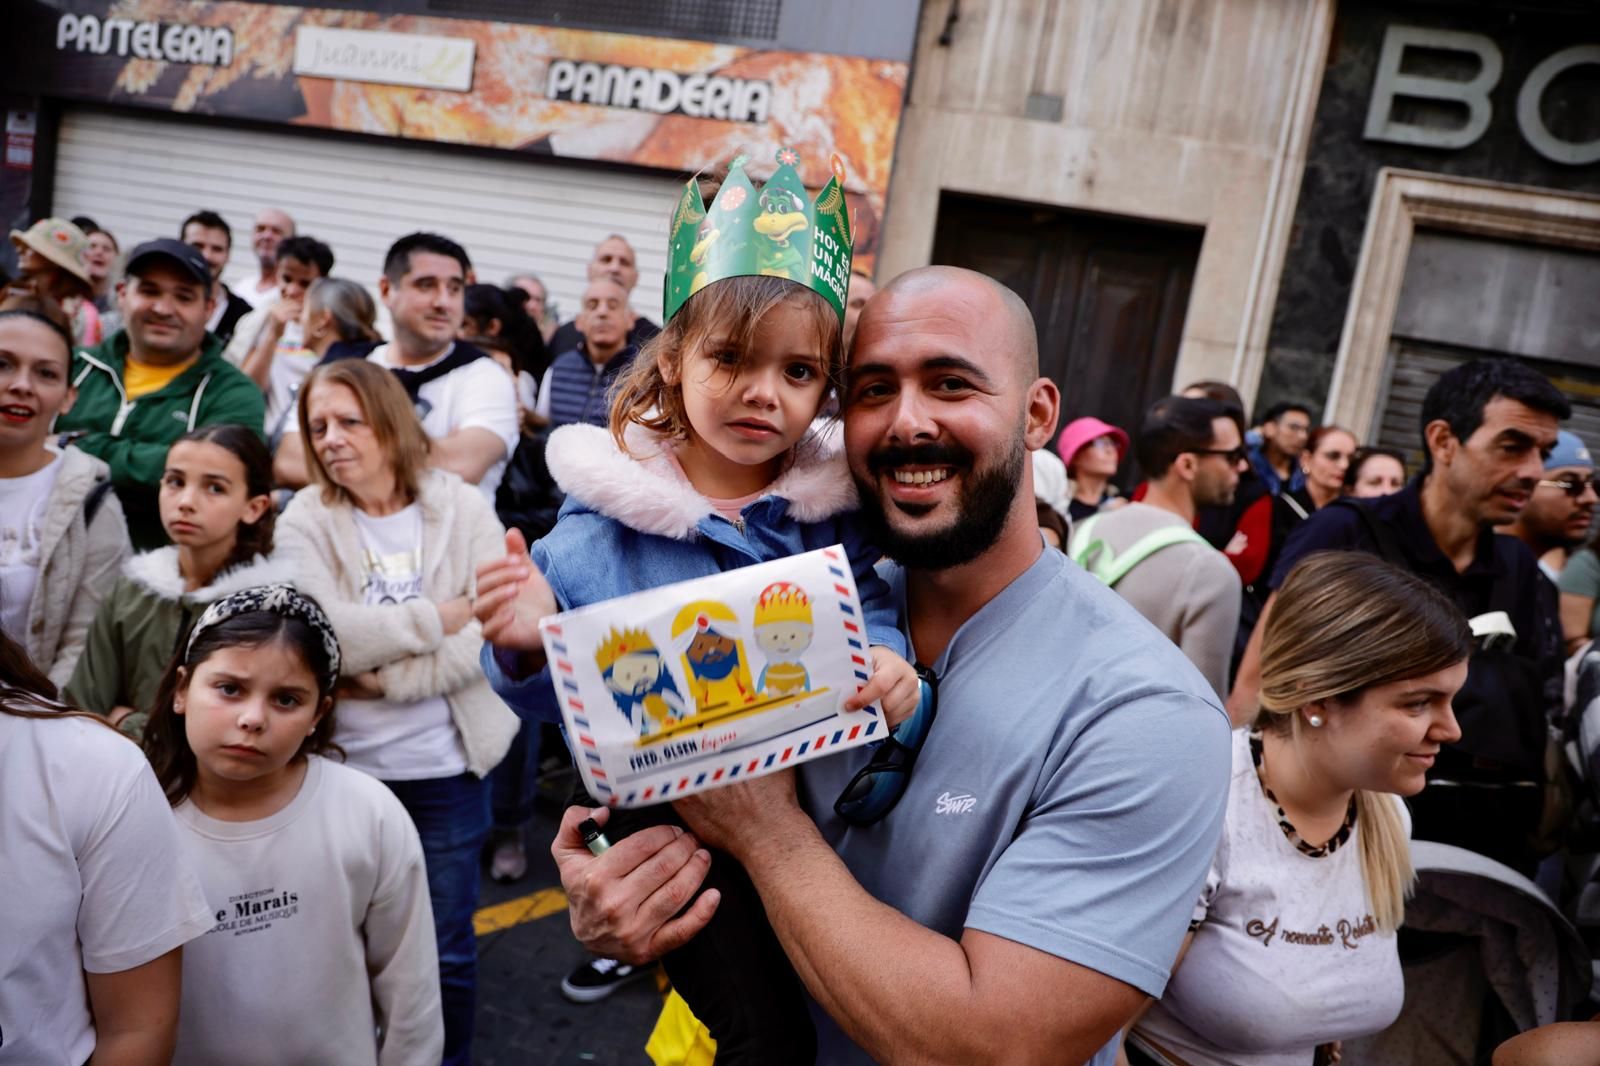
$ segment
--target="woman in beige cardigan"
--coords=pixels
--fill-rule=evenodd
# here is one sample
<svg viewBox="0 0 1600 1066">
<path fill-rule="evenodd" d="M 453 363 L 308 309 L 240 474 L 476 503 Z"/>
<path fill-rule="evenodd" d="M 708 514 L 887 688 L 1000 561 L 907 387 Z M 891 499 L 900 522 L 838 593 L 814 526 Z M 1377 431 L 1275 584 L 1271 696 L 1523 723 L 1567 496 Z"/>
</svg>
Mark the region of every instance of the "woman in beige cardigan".
<svg viewBox="0 0 1600 1066">
<path fill-rule="evenodd" d="M 56 416 L 70 408 L 76 393 L 70 383 L 71 342 L 65 324 L 33 297 L 21 296 L 0 303 L 0 626 L 28 655 L 33 664 L 59 688 L 72 676 L 100 602 L 131 550 L 122 511 L 110 484 L 110 470 L 103 462 L 76 449 L 53 447 L 51 426 Z"/>
<path fill-rule="evenodd" d="M 333 624 L 345 659 L 335 741 L 345 750 L 347 763 L 380 779 L 399 797 L 417 825 L 425 855 L 437 937 L 445 1031 L 445 1062 L 464 1061 L 471 1042 L 475 994 L 476 949 L 472 918 L 479 890 L 479 855 L 491 828 L 488 772 L 501 759 L 518 728 L 518 718 L 493 694 L 478 665 L 481 633 L 472 613 L 473 575 L 480 564 L 504 554 L 502 527 L 480 492 L 451 473 L 426 467 L 428 443 L 404 389 L 390 372 L 360 358 L 322 365 L 309 376 L 298 398 L 299 431 L 312 484 L 295 495 L 279 522 L 281 548 L 295 560 L 301 587 L 319 600 Z"/>
</svg>

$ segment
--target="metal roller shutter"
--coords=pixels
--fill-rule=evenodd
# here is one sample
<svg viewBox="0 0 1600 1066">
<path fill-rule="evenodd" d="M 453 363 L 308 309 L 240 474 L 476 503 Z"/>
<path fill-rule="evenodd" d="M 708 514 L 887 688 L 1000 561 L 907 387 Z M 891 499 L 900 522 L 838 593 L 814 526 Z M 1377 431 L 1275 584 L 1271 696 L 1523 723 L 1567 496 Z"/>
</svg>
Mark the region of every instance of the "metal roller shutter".
<svg viewBox="0 0 1600 1066">
<path fill-rule="evenodd" d="M 1391 369 L 1382 406 L 1377 443 L 1403 451 L 1408 457 L 1408 468 L 1414 473 L 1422 465 L 1420 408 L 1427 391 L 1443 372 L 1487 353 L 1398 339 L 1391 344 Z M 1562 425 L 1593 447 L 1600 446 L 1600 370 L 1549 361 L 1527 359 L 1523 360 L 1552 380 L 1573 405 L 1573 417 Z"/>
<path fill-rule="evenodd" d="M 441 145 L 311 135 L 287 129 L 244 129 L 195 119 L 75 108 L 64 113 L 60 127 L 54 203 L 58 216 L 86 214 L 116 235 L 124 251 L 153 236 L 177 236 L 181 220 L 197 208 L 213 209 L 227 219 L 236 236 L 229 276 L 254 270 L 249 239 L 255 211 L 273 205 L 293 214 L 299 231 L 329 243 L 336 256 L 335 273 L 375 288 L 387 246 L 405 232 L 426 228 L 447 235 L 467 248 L 480 281 L 499 283 L 514 272 L 531 271 L 542 276 L 566 319 L 574 313 L 586 279 L 584 270 L 594 244 L 613 231 L 627 237 L 638 251 L 640 278 L 633 305 L 654 320 L 660 319 L 667 224 L 681 184 L 669 176 L 560 165 L 531 156 L 479 154 Z"/>
</svg>

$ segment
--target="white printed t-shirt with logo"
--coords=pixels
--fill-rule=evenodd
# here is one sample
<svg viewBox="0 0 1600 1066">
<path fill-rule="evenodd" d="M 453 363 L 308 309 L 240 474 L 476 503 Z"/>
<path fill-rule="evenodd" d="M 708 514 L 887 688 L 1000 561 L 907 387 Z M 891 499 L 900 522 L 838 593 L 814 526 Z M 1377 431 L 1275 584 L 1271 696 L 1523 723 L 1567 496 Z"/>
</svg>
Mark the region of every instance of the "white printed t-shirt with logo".
<svg viewBox="0 0 1600 1066">
<path fill-rule="evenodd" d="M 0 919 L 0 1064 L 86 1063 L 95 1049 L 96 1039 L 84 975 L 124 972 L 144 965 L 203 934 L 212 923 L 210 907 L 183 852 L 179 828 L 149 764 L 137 746 L 103 724 L 79 717 L 28 718 L 0 712 L 0 774 L 8 799 L 0 805 L 0 892 L 7 911 Z"/>
<path fill-rule="evenodd" d="M 391 1066 L 435 1066 L 443 1054 L 443 1033 L 435 936 L 421 843 L 410 818 L 397 798 L 381 782 L 329 760 L 311 755 L 299 792 L 281 811 L 258 821 L 230 822 L 209 817 L 188 800 L 176 808 L 187 858 L 198 871 L 211 909 L 210 931 L 184 950 L 182 1003 L 175 1066 L 226 1063 L 236 1066 L 331 1062 Z"/>
<path fill-rule="evenodd" d="M 20 478 L 0 478 L 0 628 L 17 643 L 25 645 L 27 619 L 43 556 L 40 529 L 50 497 L 62 466 L 61 455 L 53 454 L 49 462 L 38 471 Z"/>
<path fill-rule="evenodd" d="M 1193 917 L 1199 924 L 1188 952 L 1161 997 L 1142 1018 L 1130 1039 L 1149 1052 L 1165 1049 L 1192 1066 L 1306 1066 L 1318 1045 L 1362 1036 L 1385 1029 L 1398 1015 L 1405 995 L 1396 938 L 1375 929 L 1361 871 L 1359 819 L 1346 842 L 1330 854 L 1316 858 L 1300 852 L 1280 828 L 1275 806 L 1265 798 L 1249 749 L 1248 731 L 1234 734 L 1233 768 L 1223 837 Z M 1410 819 L 1398 797 L 1390 797 L 1400 809 L 1409 835 Z"/>
<path fill-rule="evenodd" d="M 463 428 L 474 427 L 486 429 L 500 439 L 505 449 L 503 457 L 489 467 L 478 486 L 492 506 L 509 458 L 518 443 L 520 433 L 515 384 L 503 368 L 491 358 L 484 356 L 418 388 L 418 411 L 424 431 L 433 439 L 441 439 Z M 406 365 L 392 356 L 392 345 L 384 344 L 373 350 L 366 358 L 386 368 L 422 371 L 452 354 L 453 346 L 429 363 Z"/>
<path fill-rule="evenodd" d="M 338 709 L 335 741 L 346 751 L 346 763 L 382 780 L 420 780 L 453 776 L 467 771 L 466 754 L 445 697 L 436 696 L 402 704 L 385 700 L 341 699 Z M 422 599 L 422 517 L 419 505 L 412 504 L 391 515 L 374 518 L 358 510 L 351 511 L 363 545 L 364 605 L 379 606 Z"/>
</svg>

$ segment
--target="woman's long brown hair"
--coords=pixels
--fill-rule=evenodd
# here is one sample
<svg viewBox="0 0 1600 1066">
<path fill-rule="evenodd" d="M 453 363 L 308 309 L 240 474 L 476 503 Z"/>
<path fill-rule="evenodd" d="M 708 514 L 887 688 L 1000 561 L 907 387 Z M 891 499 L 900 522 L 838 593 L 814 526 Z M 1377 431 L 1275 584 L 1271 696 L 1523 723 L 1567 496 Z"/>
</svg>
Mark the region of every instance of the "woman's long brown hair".
<svg viewBox="0 0 1600 1066">
<path fill-rule="evenodd" d="M 122 735 L 102 716 L 74 709 L 60 702 L 57 688 L 31 660 L 22 646 L 0 630 L 0 712 L 16 717 L 46 719 L 76 717 L 91 719 Z"/>
</svg>

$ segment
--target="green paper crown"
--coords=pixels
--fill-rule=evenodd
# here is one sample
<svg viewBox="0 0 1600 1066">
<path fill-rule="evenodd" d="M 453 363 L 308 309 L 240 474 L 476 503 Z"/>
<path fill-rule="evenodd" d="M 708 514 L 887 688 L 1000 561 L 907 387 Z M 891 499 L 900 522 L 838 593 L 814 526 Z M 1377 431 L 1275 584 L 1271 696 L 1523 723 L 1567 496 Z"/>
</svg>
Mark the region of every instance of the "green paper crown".
<svg viewBox="0 0 1600 1066">
<path fill-rule="evenodd" d="M 669 237 L 669 260 L 665 283 L 665 316 L 669 321 L 695 292 L 711 283 L 729 277 L 762 275 L 786 278 L 823 295 L 843 322 L 851 268 L 853 240 L 843 190 L 843 165 L 835 155 L 832 176 L 815 201 L 810 201 L 795 169 L 800 157 L 790 148 L 777 152 L 778 169 L 758 194 L 745 172 L 743 155 L 731 161 L 728 175 L 709 209 L 704 204 L 695 178 L 688 182 L 674 214 Z"/>
</svg>

